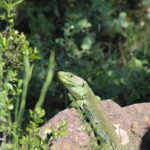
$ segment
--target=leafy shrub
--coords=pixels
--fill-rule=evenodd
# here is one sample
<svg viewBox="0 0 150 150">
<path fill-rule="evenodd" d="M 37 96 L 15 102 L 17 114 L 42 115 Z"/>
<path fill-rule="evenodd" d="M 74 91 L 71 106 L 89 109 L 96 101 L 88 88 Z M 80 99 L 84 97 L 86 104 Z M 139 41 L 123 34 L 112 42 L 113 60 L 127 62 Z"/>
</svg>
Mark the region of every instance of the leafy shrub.
<svg viewBox="0 0 150 150">
<path fill-rule="evenodd" d="M 44 102 L 45 97 L 47 89 L 51 82 L 53 77 L 54 61 L 54 52 L 52 52 L 49 58 L 47 75 L 38 99 L 36 104 L 34 110 L 29 110 L 29 116 L 25 115 L 26 111 L 26 105 L 29 82 L 31 78 L 35 60 L 39 59 L 38 52 L 37 48 L 31 48 L 29 43 L 27 40 L 25 35 L 14 28 L 14 18 L 16 15 L 16 9 L 18 5 L 23 1 L 21 0 L 2 0 L 0 3 L 0 9 L 2 13 L 0 15 L 0 19 L 4 22 L 6 22 L 1 30 L 0 35 L 0 145 L 0 149 L 7 150 L 12 150 L 25 149 L 23 150 L 31 149 L 40 150 L 45 150 L 49 149 L 51 145 L 47 145 L 47 138 L 42 139 L 39 135 L 40 127 L 39 127 L 43 122 L 43 118 L 45 114 L 45 110 L 41 108 Z M 66 130 L 64 128 L 66 124 L 61 122 L 59 126 L 56 131 L 53 126 L 53 133 L 54 135 L 50 135 L 51 139 L 55 139 L 60 136 L 64 135 Z"/>
<path fill-rule="evenodd" d="M 97 95 L 100 95 L 103 99 L 112 98 L 122 105 L 126 105 L 138 102 L 148 101 L 149 97 L 149 82 L 147 82 L 149 78 L 149 71 L 148 67 L 149 59 L 149 25 L 148 27 L 149 19 L 149 3 L 145 0 L 135 2 L 134 0 L 132 2 L 119 0 L 104 1 L 96 0 L 81 1 L 71 0 L 53 1 L 55 0 L 47 1 L 30 1 L 26 0 L 20 11 L 21 16 L 18 17 L 16 26 L 17 28 L 26 32 L 27 36 L 32 44 L 40 49 L 43 58 L 38 63 L 39 68 L 37 68 L 34 74 L 34 81 L 30 88 L 37 87 L 36 89 L 41 89 L 41 84 L 46 72 L 46 63 L 48 58 L 49 50 L 54 50 L 56 54 L 57 68 L 56 70 L 63 70 L 73 72 L 86 79 L 92 87 Z M 47 103 L 49 106 L 46 110 L 55 110 L 52 108 L 61 109 L 68 105 L 67 100 L 64 105 L 62 93 L 64 93 L 60 86 L 59 88 L 56 77 L 54 82 L 49 90 L 53 93 L 47 95 Z M 30 94 L 30 97 L 37 97 L 33 94 Z M 49 112 L 54 114 L 54 111 Z M 39 74 L 36 73 L 40 70 Z"/>
</svg>

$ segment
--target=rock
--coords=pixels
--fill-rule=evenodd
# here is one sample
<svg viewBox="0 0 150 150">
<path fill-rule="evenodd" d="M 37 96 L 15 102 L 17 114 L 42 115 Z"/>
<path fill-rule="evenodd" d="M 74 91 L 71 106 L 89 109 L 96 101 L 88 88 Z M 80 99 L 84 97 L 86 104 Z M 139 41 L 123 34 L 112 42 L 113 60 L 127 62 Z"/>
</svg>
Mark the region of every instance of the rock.
<svg viewBox="0 0 150 150">
<path fill-rule="evenodd" d="M 121 143 L 124 145 L 128 143 L 129 140 L 131 144 L 128 144 L 128 150 L 137 150 L 140 146 L 141 150 L 149 150 L 150 148 L 150 116 L 150 103 L 143 103 L 131 105 L 126 107 L 122 108 L 117 104 L 111 100 L 103 100 L 105 101 L 101 101 L 101 103 L 113 124 L 115 129 L 121 140 Z M 49 130 L 50 125 L 51 126 L 58 126 L 60 121 L 64 121 L 68 122 L 68 124 L 65 128 L 69 131 L 68 132 L 65 136 L 61 137 L 56 141 L 53 142 L 53 146 L 51 146 L 57 150 L 90 150 L 90 149 L 86 147 L 89 145 L 91 137 L 84 131 L 86 128 L 83 124 L 79 115 L 75 109 L 74 108 L 70 108 L 60 112 L 46 123 L 46 124 L 41 127 L 40 136 L 44 136 Z"/>
<path fill-rule="evenodd" d="M 115 128 L 115 132 L 117 133 L 118 137 L 120 137 L 120 139 L 121 145 L 125 145 L 125 146 L 129 144 L 129 137 L 126 131 L 120 128 L 120 124 L 114 124 Z"/>
<path fill-rule="evenodd" d="M 102 108 L 103 107 L 106 111 L 106 112 L 109 117 L 111 121 L 114 126 L 116 132 L 120 139 L 120 141 L 122 145 L 126 145 L 126 147 L 129 143 L 129 137 L 131 122 L 131 117 L 127 114 L 125 110 L 121 109 L 123 108 L 121 107 L 116 103 L 113 100 L 109 99 L 110 100 L 105 100 L 101 101 Z"/>
<path fill-rule="evenodd" d="M 140 104 L 135 104 L 122 108 L 122 109 L 126 111 L 126 113 L 130 115 L 131 116 L 131 120 L 130 135 L 130 142 L 132 145 L 130 147 L 134 148 L 132 149 L 139 148 L 142 150 L 150 150 L 150 128 L 149 130 L 150 124 L 150 103 L 138 103 Z M 134 146 L 133 144 L 134 142 Z"/>
<path fill-rule="evenodd" d="M 127 114 L 125 110 L 112 100 L 110 98 L 109 100 L 105 100 L 101 101 L 102 108 L 103 107 L 106 111 L 106 112 L 108 115 L 111 121 L 114 125 L 116 124 L 120 126 L 120 128 L 124 130 L 128 133 L 130 132 L 131 120 L 131 116 Z"/>
<path fill-rule="evenodd" d="M 46 124 L 42 126 L 40 132 L 40 136 L 45 136 L 45 134 L 49 132 L 50 128 L 50 126 L 55 126 L 59 125 L 60 120 L 61 121 L 66 121 L 67 123 L 66 129 L 68 130 L 67 134 L 56 141 L 54 141 L 52 148 L 52 149 L 61 150 L 87 150 L 86 146 L 89 145 L 89 141 L 90 137 L 88 135 L 84 130 L 85 130 L 85 126 L 83 126 L 81 122 L 81 118 L 80 118 L 78 113 L 77 112 L 74 108 L 70 108 L 60 112 L 46 123 Z"/>
</svg>

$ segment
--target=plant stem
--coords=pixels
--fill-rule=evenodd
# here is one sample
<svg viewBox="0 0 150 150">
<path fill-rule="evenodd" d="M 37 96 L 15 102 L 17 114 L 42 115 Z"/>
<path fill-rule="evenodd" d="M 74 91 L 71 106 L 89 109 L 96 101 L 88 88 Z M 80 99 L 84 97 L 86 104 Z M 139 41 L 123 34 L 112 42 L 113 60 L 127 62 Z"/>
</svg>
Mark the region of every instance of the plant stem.
<svg viewBox="0 0 150 150">
<path fill-rule="evenodd" d="M 54 68 L 54 60 L 55 54 L 56 53 L 52 52 L 49 58 L 48 72 L 47 73 L 46 79 L 42 88 L 38 101 L 36 104 L 34 109 L 39 108 L 37 107 L 42 107 L 45 97 L 46 93 L 48 89 L 48 87 L 50 84 L 52 80 L 54 72 L 53 70 Z"/>
<path fill-rule="evenodd" d="M 9 125 L 9 128 L 7 128 L 8 129 L 8 135 L 11 136 L 11 132 L 12 132 L 12 119 L 11 119 L 11 112 L 10 111 L 8 112 L 7 120 L 8 120 L 8 125 Z M 10 139 L 9 139 L 10 140 Z M 9 141 L 10 142 L 10 141 Z"/>
<path fill-rule="evenodd" d="M 17 121 L 18 112 L 19 108 L 20 96 L 20 94 L 17 94 L 16 102 L 15 115 L 15 121 Z"/>
<path fill-rule="evenodd" d="M 25 76 L 23 86 L 23 91 L 22 95 L 20 108 L 18 116 L 17 123 L 21 126 L 22 119 L 25 109 L 26 99 L 28 87 L 29 82 L 31 78 L 33 68 L 33 64 L 30 68 L 30 64 L 28 56 L 26 56 L 24 61 L 25 65 Z"/>
<path fill-rule="evenodd" d="M 2 53 L 2 46 L 0 44 L 0 91 L 2 91 L 3 83 L 3 66 Z"/>
</svg>

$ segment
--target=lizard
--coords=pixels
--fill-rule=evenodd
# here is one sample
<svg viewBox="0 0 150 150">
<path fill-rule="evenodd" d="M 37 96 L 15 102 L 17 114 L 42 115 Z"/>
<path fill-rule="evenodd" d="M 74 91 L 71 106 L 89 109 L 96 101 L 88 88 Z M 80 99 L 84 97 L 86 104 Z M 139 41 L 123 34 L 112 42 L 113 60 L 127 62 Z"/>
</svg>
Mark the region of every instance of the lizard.
<svg viewBox="0 0 150 150">
<path fill-rule="evenodd" d="M 59 71 L 57 75 L 58 75 L 58 78 L 62 84 L 66 87 L 73 97 L 80 103 L 77 104 L 80 104 L 80 108 L 83 110 L 90 121 L 91 124 L 94 128 L 96 133 L 99 137 L 102 147 L 105 147 L 104 150 L 120 150 L 127 149 L 121 146 L 120 140 L 116 133 L 114 128 L 105 111 L 101 106 L 99 102 L 100 98 L 94 94 L 92 90 L 84 79 L 69 72 L 67 72 Z"/>
</svg>

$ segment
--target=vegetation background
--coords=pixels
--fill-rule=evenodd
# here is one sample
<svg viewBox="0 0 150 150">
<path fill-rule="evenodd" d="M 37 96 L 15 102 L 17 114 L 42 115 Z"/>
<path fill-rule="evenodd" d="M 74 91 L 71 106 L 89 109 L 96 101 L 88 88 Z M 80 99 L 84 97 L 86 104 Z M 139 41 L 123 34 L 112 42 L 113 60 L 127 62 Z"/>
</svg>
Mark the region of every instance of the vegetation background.
<svg viewBox="0 0 150 150">
<path fill-rule="evenodd" d="M 45 119 L 48 119 L 53 116 L 58 112 L 69 106 L 70 102 L 66 90 L 58 81 L 57 76 L 57 72 L 61 70 L 71 72 L 84 78 L 89 84 L 95 93 L 103 99 L 111 98 L 122 106 L 130 105 L 130 104 L 142 102 L 148 102 L 150 99 L 150 20 L 150 0 L 111 0 L 107 1 L 103 0 L 58 0 L 60 1 L 52 0 L 24 0 L 22 4 L 18 6 L 16 14 L 5 19 L 1 15 L 0 28 L 1 33 L 8 26 L 6 20 L 10 23 L 12 23 L 10 18 L 16 16 L 12 27 L 19 32 L 11 31 L 10 35 L 13 35 L 14 38 L 19 39 L 21 35 L 18 34 L 22 32 L 27 38 L 28 42 L 25 44 L 27 48 L 31 53 L 29 59 L 32 62 L 28 69 L 32 72 L 32 77 L 30 73 L 28 90 L 26 91 L 27 97 L 25 108 L 25 116 L 28 109 L 33 109 L 35 106 L 43 104 L 43 99 L 45 100 L 43 108 L 45 109 L 46 113 Z M 12 52 L 12 54 L 6 52 L 4 59 L 5 73 L 10 69 L 9 64 L 14 69 L 22 67 L 21 61 L 24 60 L 24 55 L 19 56 Z M 22 0 L 2 0 L 0 6 L 8 12 L 10 4 L 7 9 L 3 2 L 5 1 L 9 4 L 14 1 L 18 2 Z M 21 40 L 14 44 L 18 45 L 21 42 L 27 42 L 25 37 Z M 19 71 L 19 76 L 23 77 L 23 72 Z M 34 68 L 31 67 L 34 60 Z M 52 77 L 46 78 L 46 74 Z M 51 74 L 47 73 L 50 69 Z M 47 89 L 47 95 L 44 89 Z M 55 56 L 55 64 L 54 61 L 54 54 Z M 32 117 L 32 112 L 29 113 Z M 6 34 L 3 32 L 2 36 Z M 12 80 L 11 84 L 15 82 Z M 21 82 L 19 89 L 22 85 L 22 84 Z M 10 43 L 8 42 L 9 49 Z M 31 50 L 28 46 L 32 47 Z M 19 58 L 15 60 L 14 58 Z"/>
<path fill-rule="evenodd" d="M 122 106 L 125 106 L 130 104 L 149 101 L 150 97 L 150 15 L 150 0 L 129 0 L 131 1 L 113 0 L 108 1 L 102 0 L 79 0 L 43 0 L 39 1 L 35 0 L 24 0 L 23 4 L 19 6 L 15 26 L 15 28 L 24 33 L 30 42 L 32 47 L 36 47 L 40 51 L 39 55 L 40 59 L 36 63 L 36 68 L 34 69 L 32 79 L 29 88 L 30 88 L 28 96 L 27 108 L 32 108 L 35 104 L 47 72 L 48 59 L 51 51 L 55 51 L 55 73 L 52 83 L 49 87 L 44 104 L 44 107 L 50 116 L 65 108 L 69 105 L 67 93 L 63 86 L 58 83 L 56 73 L 60 70 L 72 72 L 84 78 L 90 85 L 96 94 L 100 96 L 103 99 L 111 98 Z"/>
</svg>

